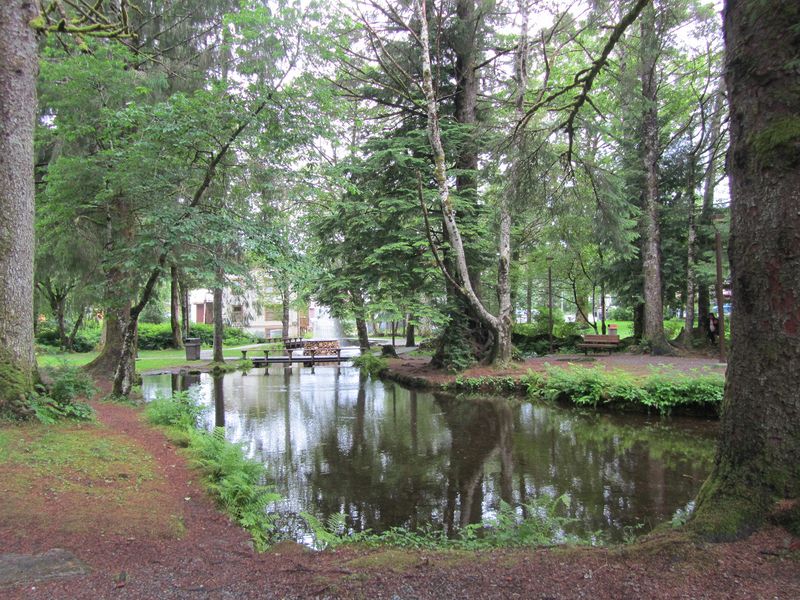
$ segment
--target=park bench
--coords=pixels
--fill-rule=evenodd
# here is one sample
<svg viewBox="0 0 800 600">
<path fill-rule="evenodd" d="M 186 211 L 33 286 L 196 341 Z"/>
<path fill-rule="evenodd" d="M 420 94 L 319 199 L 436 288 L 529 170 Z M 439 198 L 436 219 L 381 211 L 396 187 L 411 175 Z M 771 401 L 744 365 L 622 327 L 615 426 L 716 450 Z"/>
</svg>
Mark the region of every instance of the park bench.
<svg viewBox="0 0 800 600">
<path fill-rule="evenodd" d="M 584 335 L 582 343 L 577 344 L 577 347 L 583 349 L 584 353 L 588 355 L 588 350 L 608 350 L 610 352 L 618 347 L 620 343 L 620 339 L 618 335 Z"/>
</svg>

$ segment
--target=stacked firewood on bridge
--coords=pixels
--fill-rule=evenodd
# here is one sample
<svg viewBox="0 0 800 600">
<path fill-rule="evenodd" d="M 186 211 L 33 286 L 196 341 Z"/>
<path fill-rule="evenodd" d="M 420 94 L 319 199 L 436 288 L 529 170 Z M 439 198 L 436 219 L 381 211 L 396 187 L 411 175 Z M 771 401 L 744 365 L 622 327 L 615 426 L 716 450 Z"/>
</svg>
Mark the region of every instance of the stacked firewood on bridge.
<svg viewBox="0 0 800 600">
<path fill-rule="evenodd" d="M 304 354 L 309 355 L 313 353 L 317 356 L 328 356 L 339 355 L 340 351 L 339 340 L 306 340 L 304 346 Z"/>
</svg>

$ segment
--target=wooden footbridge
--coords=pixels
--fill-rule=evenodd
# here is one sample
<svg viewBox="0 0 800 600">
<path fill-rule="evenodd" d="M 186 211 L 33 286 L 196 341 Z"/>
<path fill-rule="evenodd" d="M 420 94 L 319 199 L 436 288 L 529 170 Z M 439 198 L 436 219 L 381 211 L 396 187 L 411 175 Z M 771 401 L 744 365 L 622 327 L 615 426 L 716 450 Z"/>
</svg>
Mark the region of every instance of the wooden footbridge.
<svg viewBox="0 0 800 600">
<path fill-rule="evenodd" d="M 261 367 L 273 364 L 282 364 L 303 363 L 307 365 L 312 365 L 322 363 L 338 363 L 349 360 L 350 356 L 342 356 L 338 340 L 303 340 L 299 338 L 288 338 L 283 341 L 286 354 L 270 354 L 270 350 L 262 350 L 263 356 L 253 356 L 249 358 L 255 367 Z M 242 349 L 242 359 L 248 359 L 248 350 Z M 294 353 L 299 349 L 302 353 Z"/>
</svg>

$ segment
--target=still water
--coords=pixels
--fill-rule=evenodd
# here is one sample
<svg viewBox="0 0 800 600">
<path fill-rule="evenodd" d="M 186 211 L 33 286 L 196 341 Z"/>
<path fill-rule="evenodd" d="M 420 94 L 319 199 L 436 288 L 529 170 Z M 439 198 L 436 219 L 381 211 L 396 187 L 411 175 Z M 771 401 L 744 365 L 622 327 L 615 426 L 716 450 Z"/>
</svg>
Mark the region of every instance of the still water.
<svg viewBox="0 0 800 600">
<path fill-rule="evenodd" d="M 205 417 L 205 427 L 224 426 L 227 438 L 243 444 L 248 454 L 264 462 L 285 502 L 278 508 L 291 522 L 291 516 L 305 510 L 323 519 L 333 513 L 344 512 L 352 529 L 380 531 L 397 525 L 413 529 L 431 524 L 453 533 L 462 524 L 475 523 L 496 513 L 502 500 L 518 506 L 567 494 L 571 502 L 565 513 L 578 521 L 567 530 L 584 535 L 600 531 L 606 540 L 619 541 L 632 531 L 642 533 L 687 507 L 706 476 L 713 460 L 716 423 L 705 420 L 602 414 L 495 399 L 461 400 L 444 395 L 408 390 L 398 385 L 369 379 L 352 367 L 294 367 L 257 368 L 246 374 L 234 373 L 215 380 L 209 375 L 145 375 L 142 390 L 147 400 L 192 386 L 209 409 Z"/>
</svg>

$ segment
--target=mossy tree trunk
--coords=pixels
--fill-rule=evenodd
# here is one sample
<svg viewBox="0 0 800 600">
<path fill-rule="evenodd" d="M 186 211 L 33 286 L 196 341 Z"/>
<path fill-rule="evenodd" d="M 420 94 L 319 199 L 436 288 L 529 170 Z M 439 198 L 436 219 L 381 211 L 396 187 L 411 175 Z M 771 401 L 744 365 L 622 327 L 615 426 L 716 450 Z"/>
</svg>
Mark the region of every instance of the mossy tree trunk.
<svg viewBox="0 0 800 600">
<path fill-rule="evenodd" d="M 34 160 L 33 137 L 37 106 L 36 83 L 38 68 L 36 34 L 27 24 L 36 16 L 36 3 L 24 0 L 3 0 L 0 4 L 0 283 L 0 391 L 0 411 L 20 415 L 27 414 L 27 396 L 33 389 L 36 368 L 33 343 L 34 251 Z"/>
<path fill-rule="evenodd" d="M 732 343 L 721 425 L 721 436 L 715 465 L 698 498 L 697 509 L 689 527 L 711 539 L 728 539 L 747 533 L 760 524 L 776 499 L 800 497 L 800 341 L 800 267 L 797 260 L 800 243 L 800 76 L 797 66 L 800 55 L 800 4 L 793 1 L 727 0 L 724 15 L 731 146 L 728 157 L 731 186 L 731 238 L 729 250 L 733 292 Z"/>
</svg>

